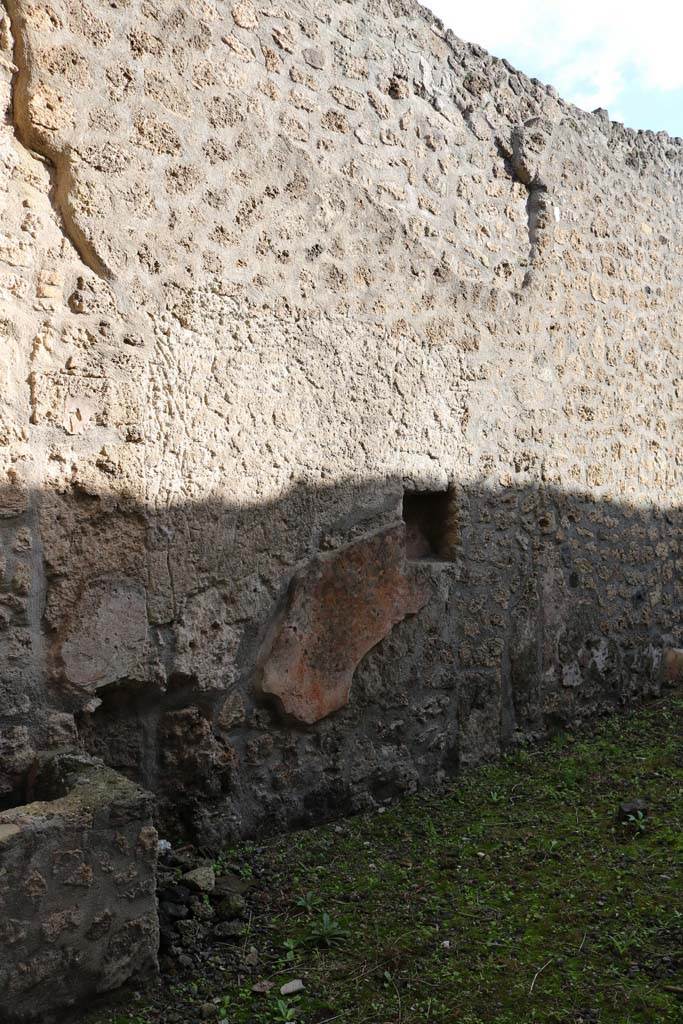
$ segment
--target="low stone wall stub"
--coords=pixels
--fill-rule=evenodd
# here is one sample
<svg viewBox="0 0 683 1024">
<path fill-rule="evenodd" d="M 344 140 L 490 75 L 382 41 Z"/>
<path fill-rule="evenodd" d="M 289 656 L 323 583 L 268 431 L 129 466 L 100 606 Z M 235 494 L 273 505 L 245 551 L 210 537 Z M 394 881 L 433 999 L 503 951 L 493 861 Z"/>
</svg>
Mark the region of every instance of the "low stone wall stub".
<svg viewBox="0 0 683 1024">
<path fill-rule="evenodd" d="M 93 758 L 59 755 L 50 759 L 40 770 L 36 794 L 45 798 L 0 813 L 0 1019 L 5 1022 L 51 1021 L 60 1010 L 121 985 L 134 977 L 153 976 L 157 973 L 158 926 L 155 895 L 157 833 L 151 823 L 152 798 L 141 789 Z"/>
</svg>

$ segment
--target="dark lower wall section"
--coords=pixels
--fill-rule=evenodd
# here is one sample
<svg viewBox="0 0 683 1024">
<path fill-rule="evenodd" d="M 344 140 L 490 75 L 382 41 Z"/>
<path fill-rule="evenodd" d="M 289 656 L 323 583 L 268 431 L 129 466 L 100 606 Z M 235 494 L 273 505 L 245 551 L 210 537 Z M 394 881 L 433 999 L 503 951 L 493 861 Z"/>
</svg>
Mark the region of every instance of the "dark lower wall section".
<svg viewBox="0 0 683 1024">
<path fill-rule="evenodd" d="M 272 593 L 247 617 L 231 619 L 230 609 L 247 604 L 236 569 L 248 559 L 244 549 L 225 551 L 221 577 L 193 596 L 194 607 L 204 599 L 204 618 L 185 645 L 182 621 L 159 627 L 135 622 L 135 601 L 127 619 L 120 612 L 121 593 L 134 587 L 122 576 L 101 574 L 83 586 L 108 595 L 130 637 L 146 632 L 145 666 L 138 661 L 134 677 L 108 678 L 77 716 L 81 744 L 157 794 L 162 828 L 189 833 L 205 842 L 300 826 L 334 815 L 359 811 L 389 797 L 434 783 L 505 749 L 660 691 L 662 649 L 681 647 L 680 511 L 630 507 L 542 487 L 499 490 L 451 485 L 443 521 L 449 537 L 441 556 L 429 545 L 414 545 L 414 523 L 402 523 L 403 488 L 396 480 L 354 488 L 352 509 L 345 492 L 294 489 L 281 504 L 249 509 L 252 566 L 264 564 L 264 544 L 287 553 L 292 565 L 258 578 L 257 589 Z M 174 530 L 182 519 L 194 536 L 209 522 L 213 538 L 221 525 L 233 537 L 244 511 L 217 507 L 192 507 L 172 512 Z M 207 659 L 220 666 L 212 686 L 205 685 Z M 75 604 L 79 629 L 90 629 L 82 604 Z M 104 520 L 95 516 L 86 528 L 101 534 Z M 170 528 L 157 514 L 154 532 Z M 117 633 L 119 662 L 127 649 Z"/>
</svg>

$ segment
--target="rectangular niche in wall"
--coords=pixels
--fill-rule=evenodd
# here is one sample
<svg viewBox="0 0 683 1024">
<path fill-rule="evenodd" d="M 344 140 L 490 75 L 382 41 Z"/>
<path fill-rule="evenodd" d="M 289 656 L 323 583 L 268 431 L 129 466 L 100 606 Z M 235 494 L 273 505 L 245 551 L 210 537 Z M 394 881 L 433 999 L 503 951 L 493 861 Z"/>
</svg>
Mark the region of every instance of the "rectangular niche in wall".
<svg viewBox="0 0 683 1024">
<path fill-rule="evenodd" d="M 403 497 L 402 516 L 406 526 L 406 547 L 407 557 L 411 560 L 453 560 L 459 537 L 457 507 L 454 490 L 450 489 L 446 491 L 405 491 Z"/>
</svg>

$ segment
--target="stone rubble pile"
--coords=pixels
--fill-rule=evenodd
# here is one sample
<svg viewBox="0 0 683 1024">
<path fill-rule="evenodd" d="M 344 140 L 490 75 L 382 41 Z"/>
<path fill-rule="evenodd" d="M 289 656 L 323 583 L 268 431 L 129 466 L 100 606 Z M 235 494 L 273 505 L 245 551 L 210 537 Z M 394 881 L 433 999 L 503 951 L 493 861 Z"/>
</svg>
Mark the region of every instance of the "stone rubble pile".
<svg viewBox="0 0 683 1024">
<path fill-rule="evenodd" d="M 249 888 L 249 882 L 228 869 L 216 869 L 211 861 L 203 859 L 186 847 L 160 856 L 158 868 L 157 896 L 160 928 L 160 955 L 162 969 L 187 968 L 216 946 L 233 947 L 244 938 L 247 930 L 248 906 L 245 896 Z M 223 954 L 230 960 L 230 951 L 223 948 Z M 239 959 L 235 948 L 235 960 Z"/>
</svg>

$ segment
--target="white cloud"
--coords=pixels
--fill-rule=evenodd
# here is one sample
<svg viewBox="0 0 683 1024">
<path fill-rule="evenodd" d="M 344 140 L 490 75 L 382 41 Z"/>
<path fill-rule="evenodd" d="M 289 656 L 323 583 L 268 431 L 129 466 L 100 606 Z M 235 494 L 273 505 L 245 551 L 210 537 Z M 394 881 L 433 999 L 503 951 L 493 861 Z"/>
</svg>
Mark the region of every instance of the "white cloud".
<svg viewBox="0 0 683 1024">
<path fill-rule="evenodd" d="M 667 91 L 683 88 L 683 4 L 678 0 L 650 0 L 646 3 L 627 0 L 475 0 L 465 3 L 452 0 L 427 0 L 429 6 L 458 36 L 481 45 L 497 56 L 507 57 L 522 70 L 537 69 L 537 76 L 555 85 L 564 97 L 588 109 L 600 106 L 613 109 L 627 85 L 644 90 Z"/>
</svg>

